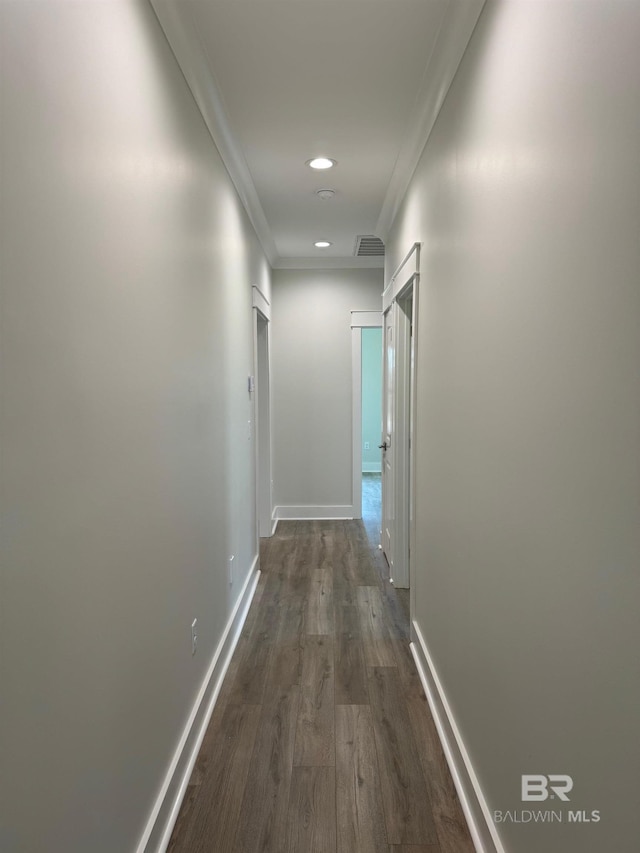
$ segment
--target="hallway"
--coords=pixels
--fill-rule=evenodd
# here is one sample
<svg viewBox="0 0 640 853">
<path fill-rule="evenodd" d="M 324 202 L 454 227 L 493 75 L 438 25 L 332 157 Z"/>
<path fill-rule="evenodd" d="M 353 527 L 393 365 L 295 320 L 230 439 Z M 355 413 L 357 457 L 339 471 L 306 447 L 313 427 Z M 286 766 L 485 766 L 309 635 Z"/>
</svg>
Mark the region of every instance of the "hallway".
<svg viewBox="0 0 640 853">
<path fill-rule="evenodd" d="M 168 850 L 172 853 L 253 853 L 259 851 L 313 853 L 472 853 L 473 847 L 408 645 L 408 596 L 383 581 L 383 562 L 376 545 L 372 546 L 361 521 L 281 522 L 273 538 L 261 541 L 261 578 L 241 637 L 211 719 Z"/>
<path fill-rule="evenodd" d="M 107 0 L 93 2 L 0 2 L 0 279 L 0 686 L 0 853 L 167 853 L 324 853 L 471 853 L 471 844 L 488 853 L 637 853 L 640 555 L 640 49 L 640 3 L 629 0 L 304 0 Z M 381 402 L 369 408 L 362 368 L 373 336 L 380 339 Z M 381 525 L 368 491 L 384 452 L 385 503 Z M 552 792 L 556 775 L 573 786 L 566 801 Z M 377 544 L 382 525 L 390 569 Z"/>
</svg>

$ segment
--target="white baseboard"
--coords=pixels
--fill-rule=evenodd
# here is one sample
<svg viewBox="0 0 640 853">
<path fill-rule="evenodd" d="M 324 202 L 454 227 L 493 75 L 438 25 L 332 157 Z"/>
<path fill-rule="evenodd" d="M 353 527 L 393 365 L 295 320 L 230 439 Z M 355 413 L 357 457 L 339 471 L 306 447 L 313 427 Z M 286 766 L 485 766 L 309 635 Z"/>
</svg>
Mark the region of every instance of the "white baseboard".
<svg viewBox="0 0 640 853">
<path fill-rule="evenodd" d="M 330 520 L 353 519 L 354 515 L 354 509 L 352 505 L 344 506 L 337 505 L 329 506 L 311 506 L 296 505 L 292 506 L 277 506 L 274 511 L 274 517 L 278 520 Z"/>
<path fill-rule="evenodd" d="M 451 774 L 462 806 L 477 853 L 505 853 L 475 772 L 436 670 L 417 622 L 413 621 L 411 649 L 417 668 L 437 729 Z"/>
<path fill-rule="evenodd" d="M 237 643 L 258 583 L 260 573 L 257 554 L 248 575 L 211 662 L 176 749 L 141 839 L 135 853 L 165 853 L 208 725 L 221 689 L 222 683 Z"/>
<path fill-rule="evenodd" d="M 381 473 L 381 463 L 362 463 L 362 474 L 370 473 L 374 473 L 379 474 Z"/>
</svg>

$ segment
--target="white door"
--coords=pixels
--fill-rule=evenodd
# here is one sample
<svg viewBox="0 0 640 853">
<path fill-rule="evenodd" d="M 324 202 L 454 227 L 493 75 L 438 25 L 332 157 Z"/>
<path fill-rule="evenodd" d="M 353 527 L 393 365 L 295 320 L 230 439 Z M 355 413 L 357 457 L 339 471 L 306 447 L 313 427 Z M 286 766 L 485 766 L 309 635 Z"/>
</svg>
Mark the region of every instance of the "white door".
<svg viewBox="0 0 640 853">
<path fill-rule="evenodd" d="M 394 443 L 395 369 L 395 348 L 394 325 L 396 306 L 394 302 L 384 316 L 384 341 L 383 352 L 384 356 L 383 375 L 383 423 L 381 448 L 382 452 L 382 522 L 381 541 L 382 549 L 389 566 L 391 576 L 393 576 L 393 558 L 395 513 L 394 500 Z"/>
</svg>

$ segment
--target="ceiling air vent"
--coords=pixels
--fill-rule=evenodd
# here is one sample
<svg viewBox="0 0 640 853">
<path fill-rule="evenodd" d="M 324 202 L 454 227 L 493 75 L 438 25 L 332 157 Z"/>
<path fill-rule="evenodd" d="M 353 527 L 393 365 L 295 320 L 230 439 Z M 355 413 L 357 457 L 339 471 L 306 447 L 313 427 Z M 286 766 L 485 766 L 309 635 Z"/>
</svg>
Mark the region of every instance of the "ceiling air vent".
<svg viewBox="0 0 640 853">
<path fill-rule="evenodd" d="M 384 256 L 385 252 L 384 244 L 381 239 L 373 235 L 359 235 L 356 239 L 354 255 L 358 257 L 369 257 Z"/>
</svg>

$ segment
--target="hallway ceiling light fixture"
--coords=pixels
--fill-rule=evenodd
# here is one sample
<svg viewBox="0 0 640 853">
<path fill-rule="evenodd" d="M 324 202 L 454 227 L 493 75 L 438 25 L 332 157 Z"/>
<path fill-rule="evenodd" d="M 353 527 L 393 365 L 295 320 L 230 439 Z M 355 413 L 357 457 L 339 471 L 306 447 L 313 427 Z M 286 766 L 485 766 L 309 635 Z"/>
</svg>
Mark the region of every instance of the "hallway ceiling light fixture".
<svg viewBox="0 0 640 853">
<path fill-rule="evenodd" d="M 306 165 L 313 169 L 320 170 L 324 170 L 329 169 L 336 165 L 337 161 L 329 158 L 323 157 L 317 157 L 306 161 Z"/>
<path fill-rule="evenodd" d="M 316 241 L 314 244 L 315 247 L 320 248 L 327 248 L 332 245 L 332 243 L 328 241 Z"/>
<path fill-rule="evenodd" d="M 328 189 L 320 189 L 316 191 L 316 195 L 320 198 L 324 200 L 328 200 L 333 199 L 335 195 L 335 191 L 327 188 Z"/>
</svg>

